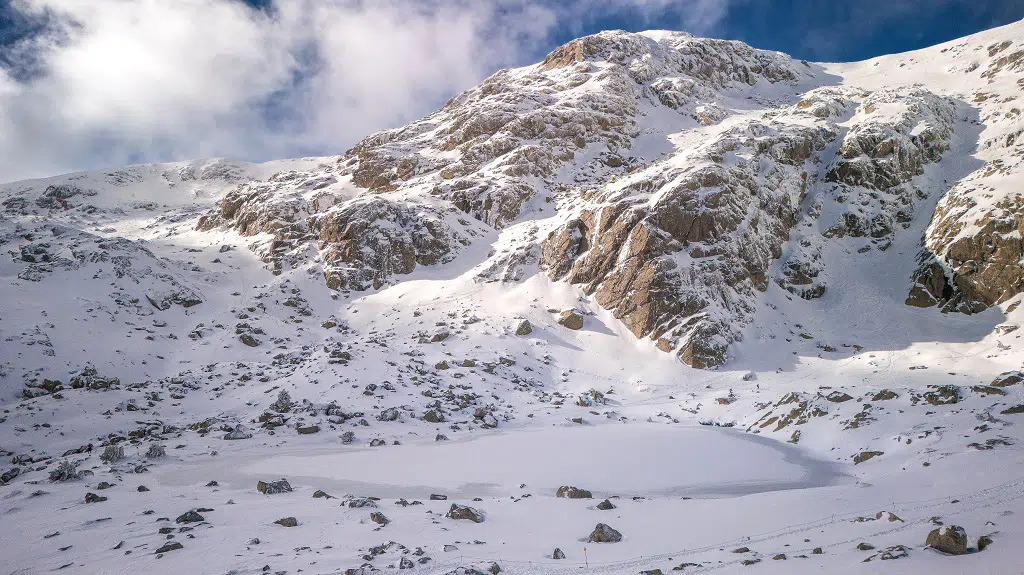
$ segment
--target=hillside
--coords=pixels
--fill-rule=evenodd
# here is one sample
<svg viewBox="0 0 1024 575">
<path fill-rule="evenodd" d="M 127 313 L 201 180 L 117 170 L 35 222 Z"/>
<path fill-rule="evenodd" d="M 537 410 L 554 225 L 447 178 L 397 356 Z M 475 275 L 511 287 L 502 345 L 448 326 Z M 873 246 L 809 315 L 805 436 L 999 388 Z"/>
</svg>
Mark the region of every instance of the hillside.
<svg viewBox="0 0 1024 575">
<path fill-rule="evenodd" d="M 14 573 L 372 573 L 396 568 L 431 574 L 530 573 L 876 572 L 878 561 L 897 559 L 899 573 L 1015 573 L 1023 540 L 1024 354 L 1018 349 L 1024 287 L 1024 23 L 1020 22 L 923 50 L 843 64 L 805 62 L 738 43 L 669 32 L 604 32 L 569 42 L 533 66 L 498 72 L 420 121 L 370 136 L 342 155 L 251 164 L 221 159 L 125 167 L 0 184 L 0 528 L 19 537 L 0 552 L 2 571 Z M 931 530 L 962 525 L 972 552 L 953 556 L 925 546 Z M 293 490 L 264 495 L 255 486 L 283 478 Z"/>
</svg>

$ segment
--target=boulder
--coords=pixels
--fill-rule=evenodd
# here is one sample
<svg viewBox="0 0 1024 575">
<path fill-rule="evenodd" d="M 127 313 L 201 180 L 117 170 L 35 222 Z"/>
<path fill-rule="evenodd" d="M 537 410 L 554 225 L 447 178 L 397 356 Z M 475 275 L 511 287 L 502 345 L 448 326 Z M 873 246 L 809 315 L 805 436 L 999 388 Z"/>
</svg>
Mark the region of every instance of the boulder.
<svg viewBox="0 0 1024 575">
<path fill-rule="evenodd" d="M 938 528 L 931 531 L 926 538 L 925 545 L 933 548 L 939 551 L 952 555 L 962 555 L 967 553 L 967 537 L 966 532 L 961 526 L 951 525 L 944 529 Z"/>
<path fill-rule="evenodd" d="M 85 495 L 85 503 L 89 504 L 90 503 L 102 502 L 107 500 L 107 497 L 100 496 L 90 492 Z"/>
<path fill-rule="evenodd" d="M 292 488 L 286 479 L 280 479 L 282 480 L 268 482 L 258 481 L 256 488 L 261 493 L 267 495 L 288 492 L 293 492 Z"/>
<path fill-rule="evenodd" d="M 391 522 L 383 513 L 379 512 L 371 512 L 370 516 L 370 520 L 378 525 L 385 526 Z"/>
<path fill-rule="evenodd" d="M 556 497 L 560 498 L 581 499 L 588 499 L 592 498 L 592 494 L 590 491 L 572 486 L 560 486 L 556 493 Z"/>
<path fill-rule="evenodd" d="M 401 413 L 398 408 L 393 407 L 382 410 L 377 417 L 378 421 L 387 422 L 396 421 L 401 418 Z"/>
<path fill-rule="evenodd" d="M 237 425 L 234 429 L 223 436 L 223 440 L 240 440 L 252 438 L 252 434 L 242 425 Z"/>
<path fill-rule="evenodd" d="M 201 522 L 205 520 L 203 516 L 194 510 L 190 510 L 176 518 L 176 523 L 190 523 Z"/>
<path fill-rule="evenodd" d="M 584 324 L 584 316 L 578 311 L 574 309 L 572 310 L 566 310 L 560 313 L 557 322 L 561 325 L 572 330 L 578 330 L 583 328 Z"/>
<path fill-rule="evenodd" d="M 471 507 L 457 504 L 453 504 L 445 517 L 455 520 L 469 520 L 475 523 L 480 523 L 484 521 L 484 515 L 479 511 Z"/>
<path fill-rule="evenodd" d="M 157 549 L 154 553 L 159 554 L 165 553 L 170 551 L 182 549 L 183 545 L 181 543 L 172 541 L 165 544 Z"/>
<path fill-rule="evenodd" d="M 551 558 L 557 560 L 565 559 L 566 556 L 560 548 L 555 548 L 553 552 L 552 553 Z"/>
<path fill-rule="evenodd" d="M 611 543 L 620 542 L 622 539 L 622 534 L 613 528 L 603 523 L 598 523 L 589 536 L 588 542 L 595 543 Z"/>
<path fill-rule="evenodd" d="M 884 452 L 876 451 L 864 451 L 857 454 L 853 457 L 854 465 L 859 464 L 869 460 L 877 456 L 880 456 L 884 454 Z"/>
<path fill-rule="evenodd" d="M 609 499 L 605 499 L 605 500 L 598 504 L 597 507 L 598 510 L 611 510 L 617 507 L 611 503 Z"/>
<path fill-rule="evenodd" d="M 518 325 L 514 333 L 518 336 L 525 336 L 530 334 L 533 330 L 531 323 L 527 320 L 523 319 Z"/>
<path fill-rule="evenodd" d="M 372 499 L 367 497 L 357 497 L 351 499 L 347 501 L 347 506 L 350 508 L 377 508 L 376 502 Z"/>
<path fill-rule="evenodd" d="M 294 527 L 298 525 L 297 519 L 294 517 L 284 517 L 274 522 L 274 523 L 284 527 Z"/>
</svg>

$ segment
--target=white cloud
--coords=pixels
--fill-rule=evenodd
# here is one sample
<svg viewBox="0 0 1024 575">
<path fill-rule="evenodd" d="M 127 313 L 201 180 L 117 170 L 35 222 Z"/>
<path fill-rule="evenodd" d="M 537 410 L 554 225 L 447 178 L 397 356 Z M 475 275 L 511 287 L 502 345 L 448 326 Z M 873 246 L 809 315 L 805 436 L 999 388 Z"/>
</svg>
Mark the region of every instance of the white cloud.
<svg viewBox="0 0 1024 575">
<path fill-rule="evenodd" d="M 501 67 L 522 64 L 550 48 L 551 33 L 572 21 L 629 9 L 639 14 L 664 13 L 668 0 L 629 0 L 625 2 L 526 0 L 278 0 L 266 11 L 255 10 L 236 0 L 15 0 L 14 8 L 30 15 L 50 14 L 47 31 L 6 49 L 21 55 L 29 54 L 40 71 L 26 79 L 12 70 L 0 70 L 0 181 L 136 162 L 220 156 L 260 159 L 318 153 L 339 153 L 369 133 L 417 118 Z M 726 0 L 687 0 L 682 25 L 699 32 L 724 17 Z"/>
</svg>

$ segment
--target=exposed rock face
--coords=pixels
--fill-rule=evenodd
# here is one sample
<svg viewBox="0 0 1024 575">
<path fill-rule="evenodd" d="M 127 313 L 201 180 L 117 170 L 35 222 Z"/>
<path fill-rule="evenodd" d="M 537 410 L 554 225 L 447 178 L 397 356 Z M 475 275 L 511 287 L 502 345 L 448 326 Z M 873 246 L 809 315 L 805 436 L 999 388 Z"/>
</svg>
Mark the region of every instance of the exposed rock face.
<svg viewBox="0 0 1024 575">
<path fill-rule="evenodd" d="M 315 229 L 319 235 L 318 245 L 323 259 L 327 284 L 331 289 L 380 289 L 393 274 L 410 274 L 417 265 L 431 265 L 447 261 L 449 253 L 455 249 L 455 239 L 442 217 L 418 207 L 408 207 L 379 198 L 371 198 L 366 201 L 350 203 L 339 209 L 331 210 L 321 218 L 316 219 Z"/>
<path fill-rule="evenodd" d="M 724 132 L 705 147 L 685 155 L 680 162 L 665 162 L 610 187 L 599 198 L 604 205 L 584 209 L 578 217 L 552 232 L 543 243 L 542 260 L 551 279 L 579 284 L 637 336 L 655 339 L 660 349 L 677 353 L 684 362 L 695 367 L 715 367 L 725 362 L 727 346 L 739 336 L 733 324 L 749 320 L 754 309 L 750 302 L 756 293 L 768 288 L 768 265 L 780 255 L 807 184 L 809 159 L 824 148 L 831 134 L 827 129 L 774 123 L 770 125 L 754 120 Z M 726 156 L 744 158 L 728 165 L 721 165 Z"/>
<path fill-rule="evenodd" d="M 954 184 L 948 193 L 939 201 L 925 235 L 924 244 L 907 303 L 921 307 L 937 306 L 944 312 L 976 313 L 990 306 L 1005 303 L 1024 290 L 1024 267 L 1020 263 L 1024 254 L 1024 197 L 1017 191 L 1001 193 L 1001 189 L 1015 189 L 1011 182 L 1019 175 L 1024 159 L 1020 145 L 1023 132 L 1019 125 L 1020 111 L 1013 98 L 1005 95 L 1006 87 L 1019 85 L 1022 70 L 1018 51 L 1015 65 L 1007 65 L 1007 58 L 997 46 L 990 56 L 989 67 L 983 74 L 988 84 L 986 91 L 979 91 L 971 104 L 984 121 L 1006 119 L 1011 122 L 992 122 L 979 139 L 978 148 L 988 160 Z"/>
<path fill-rule="evenodd" d="M 1016 88 L 1021 72 L 1019 50 L 978 53 L 986 87 L 969 102 L 919 86 L 873 89 L 857 87 L 857 77 L 838 82 L 833 70 L 734 42 L 696 38 L 679 32 L 604 32 L 562 45 L 536 65 L 499 72 L 423 119 L 369 136 L 341 156 L 305 159 L 275 173 L 252 171 L 221 161 L 194 164 L 155 174 L 170 184 L 203 187 L 203 182 L 220 181 L 217 205 L 202 204 L 197 230 L 237 233 L 276 273 L 300 267 L 342 292 L 383 288 L 424 267 L 448 265 L 477 240 L 496 247 L 483 261 L 472 262 L 475 282 L 519 282 L 539 273 L 576 285 L 634 334 L 693 367 L 714 368 L 725 362 L 769 291 L 777 286 L 807 301 L 826 296 L 830 282 L 847 281 L 842 270 L 826 269 L 829 253 L 886 251 L 937 202 L 915 269 L 906 269 L 906 304 L 972 313 L 1009 301 L 1023 291 L 1024 203 L 1012 186 L 1022 161 L 1020 115 L 1006 86 Z M 76 179 L 11 191 L 2 201 L 0 213 L 29 226 L 7 250 L 20 265 L 18 278 L 35 282 L 54 272 L 80 270 L 95 262 L 109 263 L 115 277 L 143 287 L 118 296 L 119 304 L 149 313 L 200 304 L 205 296 L 139 242 L 101 236 L 43 220 L 97 214 L 100 185 Z M 135 168 L 109 176 L 111 183 L 140 180 Z M 195 222 L 200 203 L 167 217 Z M 247 332 L 237 334 L 247 346 L 269 345 Z M 30 385 L 26 398 L 54 392 Z M 948 162 L 951 151 L 968 162 Z M 978 154 L 966 151 L 978 137 Z"/>
<path fill-rule="evenodd" d="M 245 182 L 199 223 L 200 230 L 227 224 L 244 235 L 274 238 L 253 247 L 276 266 L 297 263 L 302 241 L 315 242 L 328 286 L 339 290 L 381 288 L 397 275 L 446 261 L 478 232 L 479 226 L 448 214 L 454 208 L 493 228 L 502 228 L 521 214 L 528 201 L 541 194 L 568 191 L 551 178 L 565 165 L 572 180 L 592 187 L 640 168 L 644 160 L 627 154 L 639 132 L 638 115 L 653 107 L 668 108 L 694 124 L 715 125 L 729 115 L 729 111 L 702 103 L 723 91 L 772 84 L 792 85 L 811 71 L 781 54 L 756 50 L 741 43 L 693 38 L 685 34 L 646 35 L 606 32 L 563 45 L 538 66 L 500 72 L 457 97 L 436 113 L 401 129 L 374 134 L 332 163 L 324 161 L 319 174 L 291 172 L 276 175 L 265 182 Z M 521 278 L 520 267 L 540 258 L 551 278 L 583 283 L 639 336 L 651 336 L 695 366 L 718 366 L 736 333 L 725 328 L 733 314 L 701 313 L 716 300 L 703 293 L 682 293 L 692 281 L 669 256 L 688 246 L 693 257 L 703 258 L 697 292 L 719 291 L 718 280 L 708 280 L 726 267 L 711 262 L 723 254 L 717 240 L 740 229 L 772 237 L 767 246 L 732 247 L 752 261 L 725 279 L 728 286 L 746 294 L 766 286 L 766 266 L 778 251 L 806 178 L 801 164 L 825 144 L 823 131 L 752 123 L 733 130 L 710 149 L 689 160 L 697 169 L 664 167 L 624 187 L 603 192 L 609 211 L 591 207 L 576 223 L 548 239 L 540 252 L 527 247 L 501 275 L 504 280 Z M 792 166 L 761 181 L 762 159 L 730 170 L 717 164 L 728 154 L 744 155 L 746 145 L 762 156 Z M 785 206 L 750 222 L 754 206 L 785 197 Z M 606 149 L 595 162 L 576 162 L 577 154 Z M 665 196 L 647 206 L 636 205 L 643 193 Z M 591 245 L 598 247 L 581 264 L 573 261 Z M 618 250 L 627 243 L 630 252 L 618 259 Z"/>
<path fill-rule="evenodd" d="M 961 527 L 952 524 L 944 529 L 940 528 L 936 528 L 929 533 L 926 539 L 925 545 L 948 554 L 955 555 L 967 554 L 967 536 L 965 530 Z"/>
</svg>

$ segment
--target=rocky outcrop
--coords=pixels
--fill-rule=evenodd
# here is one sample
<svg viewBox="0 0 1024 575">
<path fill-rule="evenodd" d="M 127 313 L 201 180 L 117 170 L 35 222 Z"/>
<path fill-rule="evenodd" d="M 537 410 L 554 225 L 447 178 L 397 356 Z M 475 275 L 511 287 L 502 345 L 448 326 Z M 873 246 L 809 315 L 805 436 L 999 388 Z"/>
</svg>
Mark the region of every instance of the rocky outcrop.
<svg viewBox="0 0 1024 575">
<path fill-rule="evenodd" d="M 769 264 L 780 256 L 807 185 L 810 162 L 832 136 L 823 128 L 751 121 L 724 132 L 700 151 L 690 154 L 678 168 L 675 161 L 646 170 L 618 185 L 608 186 L 600 198 L 604 205 L 584 209 L 579 216 L 549 234 L 543 243 L 542 260 L 551 279 L 579 284 L 637 336 L 653 338 L 661 350 L 674 352 L 690 366 L 706 368 L 721 365 L 727 357 L 727 346 L 739 337 L 738 328 L 752 316 L 754 295 L 767 289 Z M 725 156 L 739 158 L 736 162 L 723 163 Z"/>
<path fill-rule="evenodd" d="M 333 209 L 315 220 L 314 229 L 317 233 L 319 250 L 322 257 L 326 282 L 331 289 L 379 289 L 395 274 L 410 274 L 417 266 L 438 264 L 448 260 L 456 239 L 442 217 L 418 206 L 407 206 L 375 197 Z"/>
<path fill-rule="evenodd" d="M 921 254 L 918 268 L 913 277 L 914 284 L 907 298 L 907 304 L 922 307 L 939 306 L 942 311 L 952 311 L 970 314 L 979 312 L 990 306 L 1006 302 L 1024 290 L 1024 266 L 1019 265 L 1024 257 L 1024 196 L 1008 197 L 986 207 L 971 196 L 972 192 L 962 182 L 943 198 L 936 210 L 926 237 L 926 250 Z"/>
</svg>

